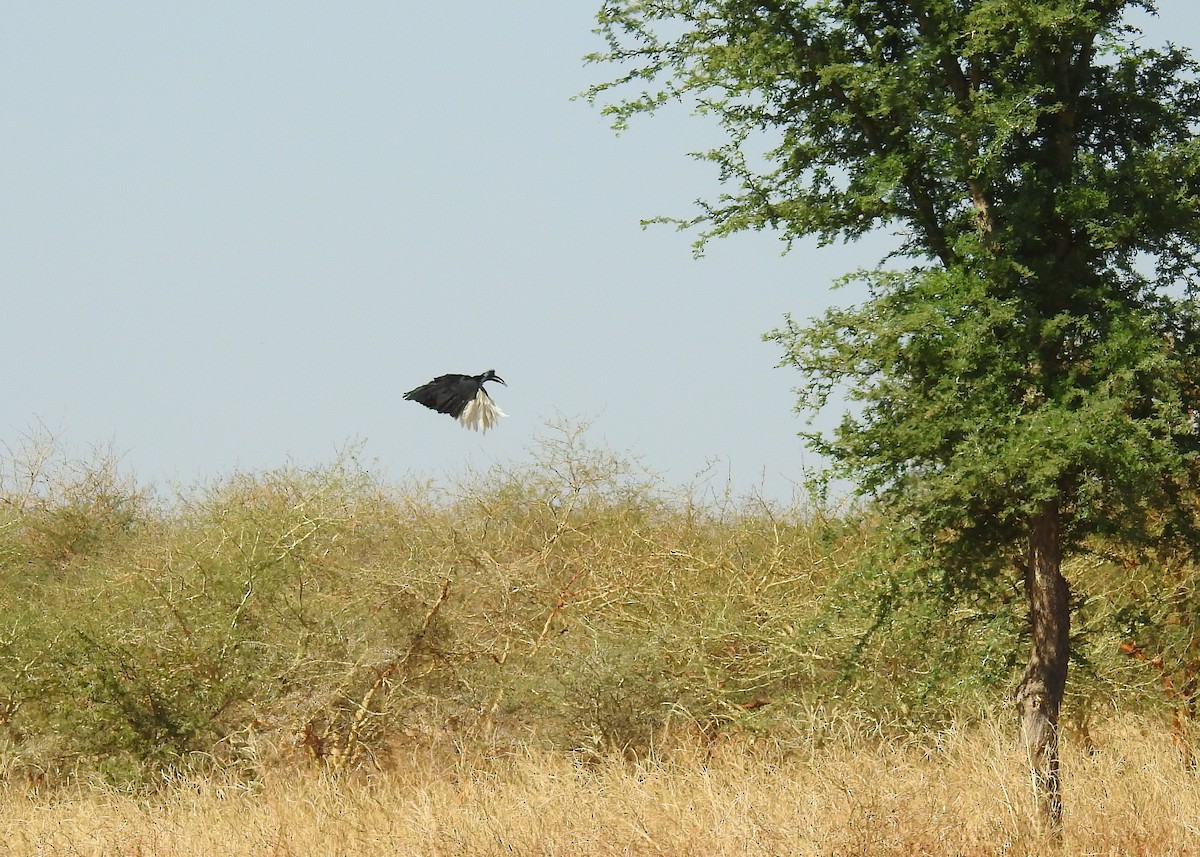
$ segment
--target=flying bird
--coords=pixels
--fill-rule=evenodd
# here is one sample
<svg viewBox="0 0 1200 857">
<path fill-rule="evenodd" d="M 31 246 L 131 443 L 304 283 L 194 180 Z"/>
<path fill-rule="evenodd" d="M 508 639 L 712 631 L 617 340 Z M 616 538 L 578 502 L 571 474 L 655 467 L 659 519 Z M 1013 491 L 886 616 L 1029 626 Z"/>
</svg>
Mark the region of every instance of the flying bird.
<svg viewBox="0 0 1200 857">
<path fill-rule="evenodd" d="M 494 402 L 484 388 L 484 382 L 493 381 L 506 385 L 506 382 L 490 369 L 479 375 L 448 374 L 439 376 L 431 381 L 404 394 L 404 399 L 417 402 L 440 413 L 447 414 L 456 419 L 466 428 L 485 432 L 496 425 L 500 417 L 507 416 Z"/>
</svg>

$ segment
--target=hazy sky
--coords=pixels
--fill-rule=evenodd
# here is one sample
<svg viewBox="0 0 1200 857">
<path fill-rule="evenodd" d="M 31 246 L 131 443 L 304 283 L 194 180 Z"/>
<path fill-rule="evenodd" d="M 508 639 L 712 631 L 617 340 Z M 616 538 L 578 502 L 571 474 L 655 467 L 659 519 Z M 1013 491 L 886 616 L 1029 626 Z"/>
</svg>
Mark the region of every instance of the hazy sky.
<svg viewBox="0 0 1200 857">
<path fill-rule="evenodd" d="M 591 421 L 591 440 L 631 454 L 678 485 L 715 462 L 713 481 L 787 500 L 806 460 L 791 388 L 800 381 L 759 338 L 789 311 L 803 319 L 845 296 L 827 288 L 838 274 L 877 261 L 887 238 L 823 249 L 804 243 L 785 256 L 776 237 L 764 233 L 717 242 L 697 261 L 690 252 L 693 235 L 638 223 L 657 214 L 689 215 L 693 199 L 716 195 L 715 171 L 685 156 L 717 140 L 710 126 L 678 109 L 637 123 L 619 138 L 577 94 L 613 71 L 581 61 L 601 44 L 591 31 L 598 0 L 497 3 L 59 2 L 7 3 L 0 32 L 0 258 L 4 280 L 0 313 L 0 440 L 14 445 L 41 423 L 76 450 L 111 443 L 142 482 L 186 484 L 247 469 L 326 464 L 352 442 L 390 478 L 413 473 L 440 478 L 499 462 L 521 462 L 552 420 Z M 489 367 L 510 382 L 493 394 L 510 416 L 495 431 L 480 436 L 401 398 L 405 391 L 444 371 L 478 373 Z M 1192 0 L 1165 0 L 1150 38 L 1195 44 L 1200 8 Z"/>
</svg>

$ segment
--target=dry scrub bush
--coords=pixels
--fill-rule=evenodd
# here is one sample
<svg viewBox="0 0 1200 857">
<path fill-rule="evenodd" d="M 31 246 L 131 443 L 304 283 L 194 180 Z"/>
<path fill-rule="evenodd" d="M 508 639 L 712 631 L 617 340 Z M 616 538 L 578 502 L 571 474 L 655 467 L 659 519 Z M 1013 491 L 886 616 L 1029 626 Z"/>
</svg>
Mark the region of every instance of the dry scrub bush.
<svg viewBox="0 0 1200 857">
<path fill-rule="evenodd" d="M 616 751 L 638 760 L 695 744 L 715 753 L 726 742 L 808 749 L 832 742 L 846 729 L 882 744 L 1003 705 L 1022 626 L 1003 590 L 958 592 L 912 557 L 898 554 L 860 510 L 831 511 L 816 503 L 785 508 L 758 498 L 706 493 L 704 486 L 672 491 L 632 460 L 588 443 L 584 427 L 563 424 L 538 441 L 528 462 L 468 472 L 446 488 L 421 481 L 385 485 L 349 451 L 324 467 L 235 474 L 155 503 L 107 459 L 85 466 L 55 464 L 53 452 L 8 462 L 0 521 L 0 767 L 38 782 L 95 770 L 115 783 L 158 782 L 171 769 L 224 769 L 237 778 L 264 777 L 277 765 L 316 761 L 334 773 L 391 768 L 415 748 L 447 747 L 479 760 L 535 748 L 562 749 L 599 763 Z M 1149 698 L 1119 689 L 1112 677 L 1128 667 L 1111 619 L 1085 625 L 1105 706 Z M 1075 587 L 1085 594 L 1107 579 L 1099 568 L 1083 568 Z"/>
<path fill-rule="evenodd" d="M 798 640 L 801 619 L 854 540 L 815 546 L 805 530 L 844 523 L 815 524 L 795 512 L 702 507 L 686 495 L 672 496 L 635 464 L 585 442 L 582 429 L 563 426 L 541 442 L 531 463 L 470 473 L 447 491 L 425 484 L 382 486 L 349 452 L 327 467 L 240 474 L 182 493 L 169 503 L 135 505 L 123 529 L 107 528 L 111 479 L 85 481 L 65 494 L 47 488 L 45 501 L 7 503 L 4 558 L 6 631 L 0 637 L 0 669 L 8 698 L 4 723 L 9 764 L 52 774 L 95 764 L 111 779 L 134 780 L 188 760 L 264 766 L 289 755 L 316 758 L 337 768 L 386 761 L 386 750 L 407 741 L 529 742 L 603 752 L 612 746 L 641 750 L 672 721 L 709 730 L 752 717 L 772 694 L 786 693 L 810 647 Z M 108 541 L 78 542 L 65 578 L 62 555 L 22 541 L 65 496 Z"/>
</svg>

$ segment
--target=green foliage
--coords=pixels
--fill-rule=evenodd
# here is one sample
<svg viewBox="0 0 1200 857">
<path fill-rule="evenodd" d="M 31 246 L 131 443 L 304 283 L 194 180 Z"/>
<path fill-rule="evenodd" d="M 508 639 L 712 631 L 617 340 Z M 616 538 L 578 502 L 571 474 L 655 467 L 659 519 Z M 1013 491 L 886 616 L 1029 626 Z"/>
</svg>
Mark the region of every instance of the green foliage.
<svg viewBox="0 0 1200 857">
<path fill-rule="evenodd" d="M 1022 537 L 1026 521 L 1046 499 L 1061 499 L 1063 548 L 1078 551 L 1098 535 L 1131 543 L 1195 537 L 1195 518 L 1183 497 L 1194 491 L 1200 442 L 1194 416 L 1197 405 L 1191 379 L 1199 372 L 1197 318 L 1191 304 L 1156 298 L 1145 306 L 1081 320 L 1062 312 L 1054 322 L 1070 328 L 1071 359 L 1062 362 L 1054 383 L 1035 357 L 1039 347 L 1021 334 L 1027 324 L 1015 300 L 996 296 L 989 280 L 951 272 L 933 271 L 868 275 L 872 298 L 859 307 L 831 310 L 805 329 L 793 323 L 771 335 L 787 349 L 786 360 L 811 380 L 802 393 L 803 407 L 820 408 L 834 389 L 843 386 L 860 406 L 843 420 L 830 439 L 811 432 L 806 437 L 845 474 L 857 477 L 863 490 L 883 498 L 914 539 L 936 546 L 952 565 L 970 572 L 1000 563 Z"/>
<path fill-rule="evenodd" d="M 777 228 L 787 240 L 814 234 L 827 242 L 895 223 L 908 235 L 904 253 L 945 263 L 996 249 L 1036 277 L 1050 273 L 1029 259 L 1063 236 L 1063 226 L 1090 230 L 1092 245 L 1126 267 L 1149 245 L 1170 264 L 1171 277 L 1194 269 L 1196 153 L 1191 131 L 1198 104 L 1193 65 L 1183 50 L 1141 48 L 1121 22 L 1125 9 L 1151 5 L 1139 2 L 896 0 L 845 3 L 832 0 L 606 0 L 597 17 L 607 48 L 588 58 L 620 67 L 620 75 L 586 92 L 618 126 L 677 101 L 721 122 L 729 142 L 697 156 L 716 165 L 726 192 L 680 225 L 705 225 L 700 241 L 747 229 Z"/>
</svg>

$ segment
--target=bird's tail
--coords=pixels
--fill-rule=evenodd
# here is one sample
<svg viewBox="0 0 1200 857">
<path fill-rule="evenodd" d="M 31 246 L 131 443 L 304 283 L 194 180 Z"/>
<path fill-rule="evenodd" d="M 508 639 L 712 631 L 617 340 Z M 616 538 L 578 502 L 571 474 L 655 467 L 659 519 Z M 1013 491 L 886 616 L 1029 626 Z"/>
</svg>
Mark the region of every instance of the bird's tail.
<svg viewBox="0 0 1200 857">
<path fill-rule="evenodd" d="M 494 402 L 488 394 L 481 388 L 475 397 L 463 409 L 458 418 L 460 424 L 469 429 L 485 432 L 494 427 L 498 422 L 499 418 L 507 416 Z"/>
</svg>

